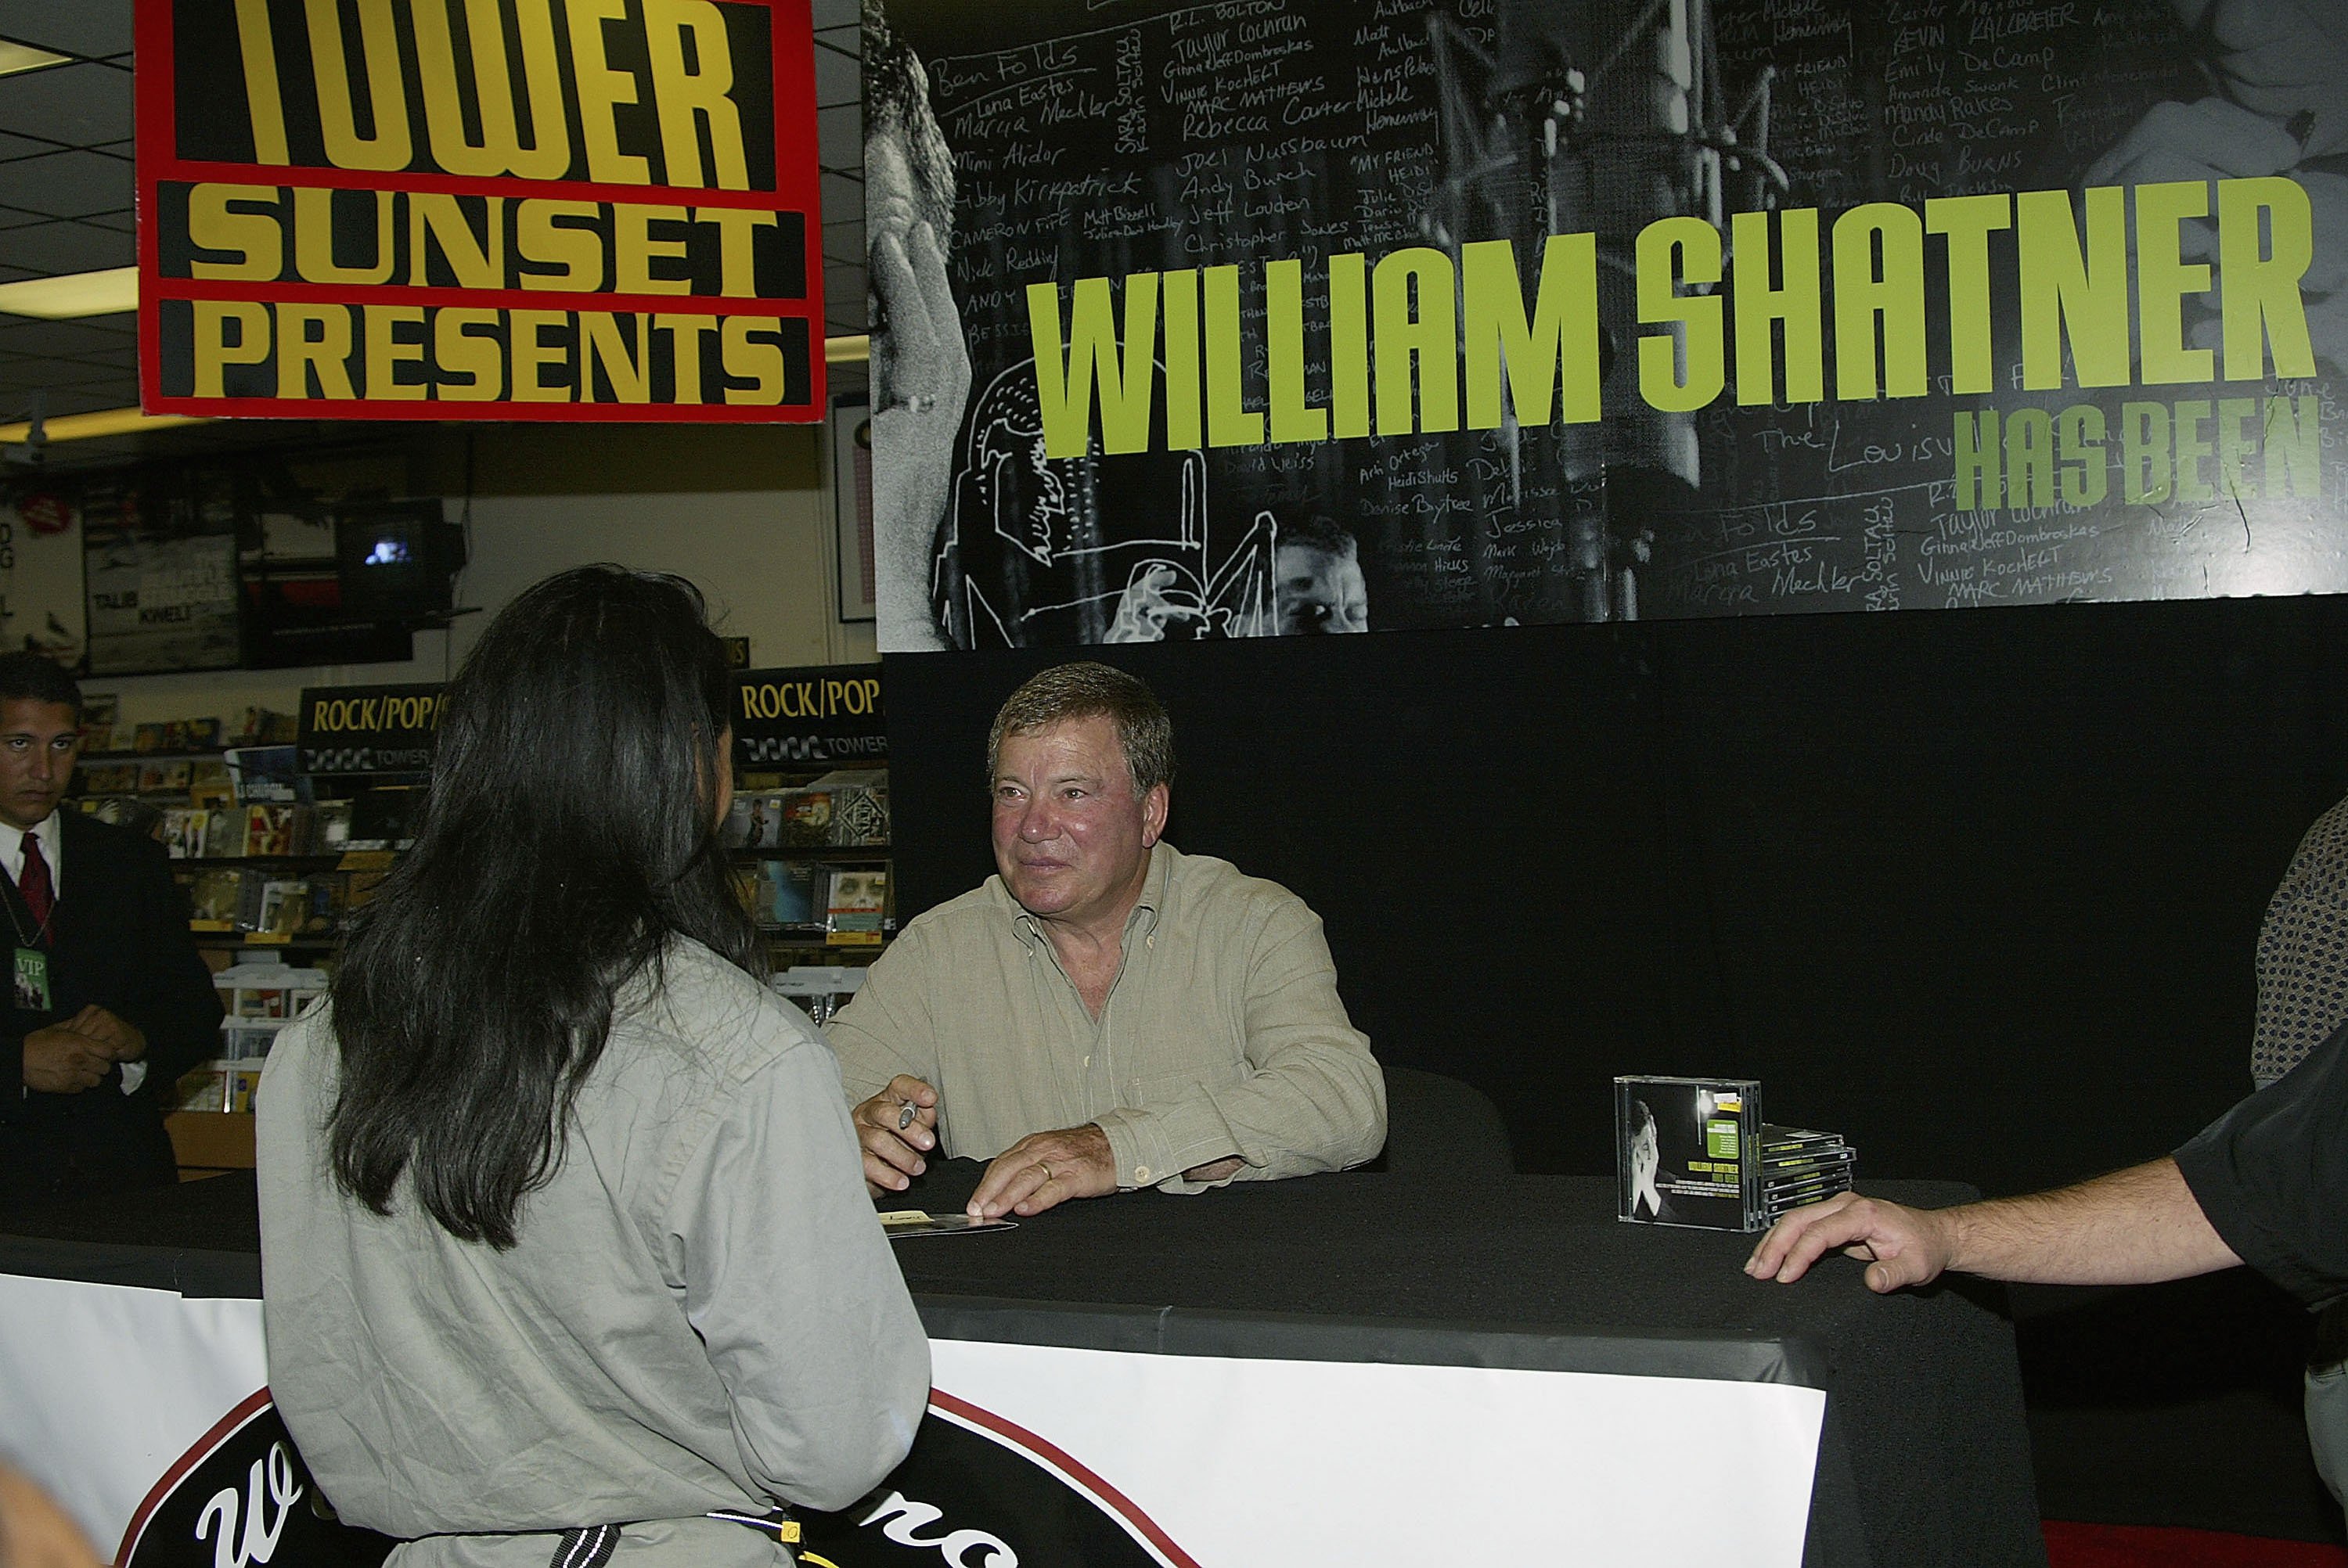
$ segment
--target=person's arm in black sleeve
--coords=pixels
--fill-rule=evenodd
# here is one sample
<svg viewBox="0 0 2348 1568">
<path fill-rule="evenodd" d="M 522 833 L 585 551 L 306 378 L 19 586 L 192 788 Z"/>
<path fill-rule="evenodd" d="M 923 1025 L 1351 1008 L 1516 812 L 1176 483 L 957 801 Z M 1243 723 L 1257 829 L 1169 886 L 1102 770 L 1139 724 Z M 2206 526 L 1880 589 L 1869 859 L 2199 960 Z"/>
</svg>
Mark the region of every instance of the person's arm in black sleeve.
<svg viewBox="0 0 2348 1568">
<path fill-rule="evenodd" d="M 2348 1291 L 2348 1025 L 2335 1031 L 2285 1076 L 2241 1102 L 2175 1153 L 2176 1163 L 2209 1223 L 2243 1261 L 2310 1305 L 2319 1305 Z"/>
<path fill-rule="evenodd" d="M 118 1005 L 106 1004 L 145 1036 L 147 1073 L 139 1092 L 167 1095 L 176 1080 L 201 1061 L 218 1054 L 222 1008 L 210 971 L 192 940 L 187 901 L 170 876 L 169 860 L 160 845 L 144 841 L 136 844 L 123 896 L 132 903 L 138 937 L 131 961 L 124 968 L 129 980 Z"/>
</svg>

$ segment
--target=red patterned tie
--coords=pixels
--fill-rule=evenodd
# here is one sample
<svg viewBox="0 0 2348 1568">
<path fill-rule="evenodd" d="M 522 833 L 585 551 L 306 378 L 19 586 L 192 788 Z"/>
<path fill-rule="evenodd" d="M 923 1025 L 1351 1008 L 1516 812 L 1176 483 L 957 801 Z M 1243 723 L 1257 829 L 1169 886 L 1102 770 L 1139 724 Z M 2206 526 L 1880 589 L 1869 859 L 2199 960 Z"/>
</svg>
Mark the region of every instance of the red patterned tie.
<svg viewBox="0 0 2348 1568">
<path fill-rule="evenodd" d="M 54 899 L 50 870 L 42 853 L 36 835 L 27 832 L 23 835 L 24 866 L 17 880 L 18 889 L 37 927 L 46 927 L 53 907 Z"/>
</svg>

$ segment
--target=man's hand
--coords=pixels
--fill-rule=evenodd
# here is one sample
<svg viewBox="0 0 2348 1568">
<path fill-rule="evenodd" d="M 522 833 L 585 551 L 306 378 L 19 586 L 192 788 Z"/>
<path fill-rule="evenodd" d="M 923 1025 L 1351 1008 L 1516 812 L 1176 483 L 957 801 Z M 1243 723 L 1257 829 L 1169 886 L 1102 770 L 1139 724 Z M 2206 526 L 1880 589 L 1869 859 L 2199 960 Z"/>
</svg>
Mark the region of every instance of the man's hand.
<svg viewBox="0 0 2348 1568">
<path fill-rule="evenodd" d="M 1914 1210 L 1847 1192 L 1825 1202 L 1797 1209 L 1780 1219 L 1763 1238 L 1745 1267 L 1753 1277 L 1789 1283 L 1799 1279 L 1828 1249 L 1841 1248 L 1848 1255 L 1871 1260 L 1864 1276 L 1869 1288 L 1878 1293 L 1928 1284 L 1949 1266 L 1956 1246 L 1952 1225 L 1938 1212 Z"/>
<path fill-rule="evenodd" d="M 98 1561 L 76 1525 L 36 1485 L 11 1470 L 0 1466 L 0 1563 L 10 1568 L 98 1568 Z"/>
<path fill-rule="evenodd" d="M 63 1026 L 95 1041 L 117 1061 L 134 1061 L 143 1059 L 147 1050 L 147 1039 L 139 1029 L 100 1006 L 91 1004 L 84 1008 Z"/>
<path fill-rule="evenodd" d="M 935 1148 L 938 1094 L 933 1087 L 913 1076 L 900 1074 L 881 1091 L 856 1107 L 850 1116 L 863 1151 L 864 1174 L 871 1195 L 902 1191 L 927 1168 L 922 1152 Z"/>
<path fill-rule="evenodd" d="M 23 1082 L 28 1090 L 48 1093 L 77 1095 L 103 1080 L 117 1060 L 107 1045 L 65 1023 L 33 1030 L 25 1037 L 23 1048 Z"/>
<path fill-rule="evenodd" d="M 1106 1132 L 1096 1122 L 1081 1126 L 1031 1134 L 1011 1146 L 993 1161 L 966 1207 L 973 1218 L 994 1219 L 1011 1213 L 1031 1217 L 1069 1199 L 1104 1195 L 1117 1191 L 1116 1166 Z"/>
</svg>

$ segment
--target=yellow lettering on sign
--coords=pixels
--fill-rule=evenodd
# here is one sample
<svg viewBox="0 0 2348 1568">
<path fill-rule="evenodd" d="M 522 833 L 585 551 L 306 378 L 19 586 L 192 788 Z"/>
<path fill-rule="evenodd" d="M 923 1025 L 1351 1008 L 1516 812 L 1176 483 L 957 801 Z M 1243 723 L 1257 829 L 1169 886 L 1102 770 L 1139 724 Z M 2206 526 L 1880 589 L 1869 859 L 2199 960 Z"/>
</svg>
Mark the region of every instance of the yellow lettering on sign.
<svg viewBox="0 0 2348 1568">
<path fill-rule="evenodd" d="M 680 186 L 715 185 L 720 189 L 745 190 L 748 182 L 739 115 L 729 97 L 733 82 L 731 56 L 723 17 L 710 0 L 643 0 L 647 49 L 661 131 L 666 184 Z M 704 177 L 696 122 L 707 124 L 715 178 Z M 684 62 L 683 35 L 692 32 L 698 71 L 687 72 Z"/>
<path fill-rule="evenodd" d="M 247 103 L 257 163 L 283 165 L 290 161 L 284 128 L 281 88 L 266 0 L 236 0 L 235 13 Z"/>
<path fill-rule="evenodd" d="M 223 367 L 232 364 L 258 365 L 267 361 L 272 348 L 272 325 L 266 307 L 258 303 L 204 300 L 191 301 L 193 318 L 193 396 L 214 398 L 223 396 Z M 235 328 L 234 342 L 230 341 L 230 328 Z"/>
<path fill-rule="evenodd" d="M 643 404 L 650 402 L 649 381 L 651 349 L 646 316 L 637 315 L 628 318 L 633 324 L 633 344 L 622 330 L 619 320 L 608 312 L 580 313 L 581 347 L 579 390 L 582 401 L 594 399 L 592 371 L 600 366 L 610 382 L 613 401 L 626 404 Z"/>
<path fill-rule="evenodd" d="M 687 216 L 685 208 L 623 203 L 612 207 L 614 240 L 613 288 L 620 293 L 685 294 L 691 292 L 691 282 L 682 278 L 654 278 L 650 264 L 656 260 L 680 260 L 686 254 L 686 242 L 682 240 L 653 240 L 649 225 L 654 221 L 683 223 Z"/>
<path fill-rule="evenodd" d="M 510 353 L 512 367 L 512 398 L 516 401 L 569 402 L 573 393 L 567 377 L 561 384 L 546 385 L 541 374 L 546 365 L 567 366 L 568 354 L 560 340 L 549 344 L 543 335 L 548 329 L 560 330 L 573 319 L 564 312 L 516 311 L 508 313 Z"/>
<path fill-rule="evenodd" d="M 434 395 L 441 400 L 491 401 L 500 398 L 503 389 L 503 357 L 499 343 L 488 333 L 472 329 L 497 327 L 500 313 L 494 310 L 448 307 L 437 312 L 434 321 L 434 359 L 441 375 Z"/>
<path fill-rule="evenodd" d="M 597 183 L 650 185 L 651 171 L 646 159 L 619 151 L 614 109 L 638 102 L 635 78 L 630 73 L 612 69 L 607 63 L 603 23 L 625 17 L 625 0 L 565 0 L 589 179 Z"/>
<path fill-rule="evenodd" d="M 562 266 L 561 273 L 522 273 L 519 281 L 525 291 L 598 292 L 603 288 L 603 247 L 600 235 L 582 223 L 598 219 L 604 210 L 599 203 L 530 198 L 518 203 L 516 252 L 524 261 Z"/>
<path fill-rule="evenodd" d="M 366 395 L 372 399 L 396 400 L 423 400 L 428 391 L 423 382 L 397 380 L 396 368 L 402 364 L 423 364 L 425 348 L 420 334 L 426 314 L 421 307 L 373 304 L 364 307 Z M 394 326 L 408 326 L 418 330 L 417 337 L 394 337 Z"/>
<path fill-rule="evenodd" d="M 776 328 L 770 318 L 735 315 L 726 318 L 721 336 L 722 364 L 728 377 L 753 381 L 754 384 L 747 389 L 728 387 L 724 399 L 730 405 L 775 405 L 783 401 L 786 368 L 780 346 L 771 335 Z"/>
<path fill-rule="evenodd" d="M 416 44 L 432 155 L 442 170 L 454 175 L 554 179 L 565 174 L 571 162 L 562 79 L 548 0 L 463 0 L 472 68 L 473 95 L 483 137 L 478 144 L 468 136 L 448 9 L 450 0 L 413 0 Z M 527 149 L 520 142 L 510 57 L 500 19 L 510 5 L 520 36 L 532 142 Z"/>
<path fill-rule="evenodd" d="M 757 292 L 755 284 L 754 238 L 757 229 L 776 226 L 778 219 L 774 212 L 743 209 L 699 208 L 692 211 L 695 221 L 714 225 L 719 232 L 720 292 L 731 296 L 754 296 Z"/>
<path fill-rule="evenodd" d="M 697 404 L 704 401 L 701 374 L 701 334 L 716 330 L 717 321 L 714 314 L 680 314 L 662 313 L 653 318 L 655 327 L 670 334 L 675 380 L 675 400 L 681 404 Z"/>
<path fill-rule="evenodd" d="M 277 280 L 283 270 L 283 236 L 274 210 L 281 198 L 276 188 L 206 182 L 194 185 L 189 190 L 189 237 L 194 245 L 203 250 L 233 252 L 242 259 L 233 263 L 191 260 L 190 275 L 199 279 Z M 266 203 L 273 210 L 268 213 L 242 210 L 236 203 Z"/>
<path fill-rule="evenodd" d="M 389 190 L 340 193 L 329 189 L 304 186 L 294 190 L 295 268 L 299 277 L 305 282 L 367 286 L 388 282 L 395 265 L 395 193 Z M 372 194 L 376 204 L 374 229 L 376 253 L 368 264 L 342 265 L 335 256 L 334 210 L 338 193 L 354 202 Z"/>
<path fill-rule="evenodd" d="M 310 374 L 314 371 L 319 391 L 314 395 L 331 400 L 350 400 L 355 396 L 346 366 L 352 352 L 352 333 L 348 308 L 339 304 L 318 306 L 280 302 L 275 308 L 278 326 L 277 364 L 277 396 L 285 399 L 311 398 Z"/>
<path fill-rule="evenodd" d="M 399 55 L 399 40 L 390 0 L 356 0 L 373 133 L 363 136 L 359 130 L 337 0 L 304 0 L 322 136 L 327 159 L 339 169 L 387 170 L 406 169 L 413 157 Z"/>
<path fill-rule="evenodd" d="M 484 229 L 477 234 L 458 198 L 448 194 L 420 192 L 408 194 L 408 267 L 406 282 L 412 285 L 427 285 L 431 282 L 427 264 L 427 241 L 447 263 L 458 287 L 484 289 L 504 288 L 503 197 L 484 198 Z"/>
</svg>

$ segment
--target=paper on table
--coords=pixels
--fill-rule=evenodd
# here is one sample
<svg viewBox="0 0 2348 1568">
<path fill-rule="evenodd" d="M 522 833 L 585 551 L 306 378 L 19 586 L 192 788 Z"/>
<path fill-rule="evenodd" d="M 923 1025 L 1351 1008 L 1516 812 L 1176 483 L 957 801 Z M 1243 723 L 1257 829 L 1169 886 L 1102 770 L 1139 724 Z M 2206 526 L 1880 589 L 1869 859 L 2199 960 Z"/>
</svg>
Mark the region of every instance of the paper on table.
<svg viewBox="0 0 2348 1568">
<path fill-rule="evenodd" d="M 882 1212 L 878 1216 L 885 1232 L 892 1240 L 905 1237 L 1017 1227 L 1016 1223 L 1005 1220 L 976 1220 L 965 1214 L 934 1215 L 921 1210 Z"/>
</svg>

